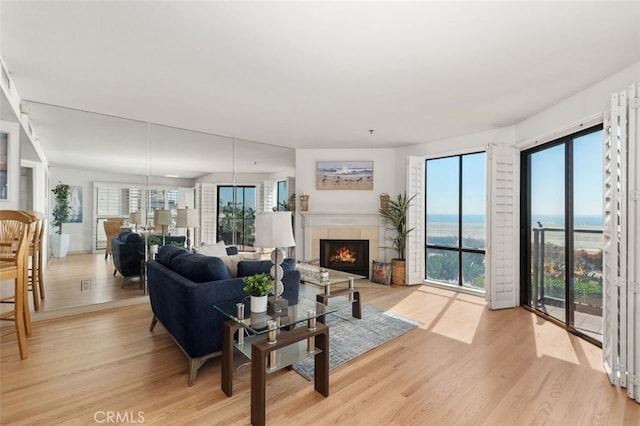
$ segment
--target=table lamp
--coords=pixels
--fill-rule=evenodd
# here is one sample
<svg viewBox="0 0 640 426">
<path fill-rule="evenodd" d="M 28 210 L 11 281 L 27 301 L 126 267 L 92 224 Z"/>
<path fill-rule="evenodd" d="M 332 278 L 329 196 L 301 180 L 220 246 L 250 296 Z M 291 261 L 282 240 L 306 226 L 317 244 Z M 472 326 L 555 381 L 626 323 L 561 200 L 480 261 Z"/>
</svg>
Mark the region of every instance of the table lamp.
<svg viewBox="0 0 640 426">
<path fill-rule="evenodd" d="M 155 209 L 154 212 L 154 225 L 160 225 L 162 228 L 162 242 L 165 246 L 165 242 L 166 228 L 172 223 L 171 211 L 167 209 Z"/>
<path fill-rule="evenodd" d="M 272 291 L 274 296 L 269 298 L 269 314 L 277 314 L 286 311 L 288 304 L 286 299 L 280 297 L 284 290 L 282 279 L 284 273 L 281 264 L 284 259 L 284 252 L 279 249 L 283 247 L 294 247 L 296 244 L 293 236 L 291 216 L 291 212 L 285 211 L 278 212 L 268 212 L 256 214 L 256 232 L 254 246 L 262 248 L 273 248 L 271 255 L 271 260 L 273 264 L 270 273 L 273 279 L 273 287 Z"/>
<path fill-rule="evenodd" d="M 191 243 L 190 228 L 194 228 L 198 226 L 199 218 L 198 209 L 191 209 L 187 208 L 177 210 L 177 218 L 175 228 L 186 228 L 186 245 L 188 250 L 191 251 Z"/>
<path fill-rule="evenodd" d="M 130 224 L 134 224 L 134 229 L 136 233 L 137 231 L 137 225 L 141 223 L 141 214 L 138 210 L 137 212 L 130 212 L 129 215 L 129 222 Z"/>
</svg>

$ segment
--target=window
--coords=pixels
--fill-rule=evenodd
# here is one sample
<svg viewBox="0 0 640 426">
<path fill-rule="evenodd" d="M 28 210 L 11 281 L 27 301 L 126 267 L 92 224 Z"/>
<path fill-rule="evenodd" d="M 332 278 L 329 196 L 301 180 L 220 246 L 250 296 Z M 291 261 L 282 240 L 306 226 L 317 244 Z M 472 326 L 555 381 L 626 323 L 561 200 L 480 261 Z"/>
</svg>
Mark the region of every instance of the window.
<svg viewBox="0 0 640 426">
<path fill-rule="evenodd" d="M 253 247 L 255 239 L 256 186 L 218 186 L 218 198 L 217 235 L 218 240 L 222 240 L 228 245 L 236 245 L 241 250 L 246 250 Z"/>
<path fill-rule="evenodd" d="M 286 180 L 282 180 L 277 182 L 277 211 L 289 211 L 288 200 L 287 184 Z"/>
<path fill-rule="evenodd" d="M 140 211 L 142 198 L 142 190 L 137 188 L 131 188 L 101 185 L 96 187 L 96 205 L 97 221 L 95 238 L 97 251 L 106 247 L 106 237 L 102 222 L 108 217 L 120 217 L 127 219 L 130 212 Z"/>
<path fill-rule="evenodd" d="M 174 224 L 177 216 L 177 208 L 184 206 L 194 206 L 195 197 L 193 188 L 184 188 L 164 189 L 160 188 L 144 189 L 133 184 L 103 183 L 95 183 L 94 188 L 94 196 L 96 201 L 95 230 L 96 251 L 106 248 L 106 238 L 102 222 L 109 217 L 120 217 L 127 221 L 131 212 L 141 212 L 142 225 L 152 225 L 155 209 L 171 209 Z M 177 230 L 170 226 L 168 231 L 180 236 L 184 229 Z"/>
<path fill-rule="evenodd" d="M 485 284 L 485 153 L 469 154 L 426 160 L 426 216 L 425 220 L 426 238 L 425 258 L 426 262 L 426 275 L 427 280 L 484 291 Z"/>
</svg>

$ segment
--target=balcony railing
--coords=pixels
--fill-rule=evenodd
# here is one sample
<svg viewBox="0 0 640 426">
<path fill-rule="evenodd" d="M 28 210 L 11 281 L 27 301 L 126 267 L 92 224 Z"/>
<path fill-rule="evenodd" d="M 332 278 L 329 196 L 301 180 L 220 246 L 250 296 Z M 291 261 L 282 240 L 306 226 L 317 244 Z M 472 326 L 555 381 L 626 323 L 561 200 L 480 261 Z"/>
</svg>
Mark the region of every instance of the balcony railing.
<svg viewBox="0 0 640 426">
<path fill-rule="evenodd" d="M 565 278 L 566 272 L 564 235 L 559 235 L 567 231 L 562 227 L 544 227 L 532 228 L 532 257 L 531 262 L 532 290 L 531 298 L 537 308 L 546 305 L 563 306 L 565 299 Z M 576 309 L 592 310 L 597 316 L 602 307 L 602 229 L 586 228 L 574 228 L 574 269 L 570 276 L 572 286 L 574 293 L 574 301 Z"/>
</svg>

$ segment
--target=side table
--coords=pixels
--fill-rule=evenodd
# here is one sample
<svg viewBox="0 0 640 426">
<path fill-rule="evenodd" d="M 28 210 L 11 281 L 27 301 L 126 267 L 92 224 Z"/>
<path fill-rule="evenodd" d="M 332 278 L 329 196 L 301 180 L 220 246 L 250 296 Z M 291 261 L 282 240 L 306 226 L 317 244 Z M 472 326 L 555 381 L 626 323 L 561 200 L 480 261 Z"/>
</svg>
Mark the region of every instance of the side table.
<svg viewBox="0 0 640 426">
<path fill-rule="evenodd" d="M 244 306 L 239 303 L 216 305 L 215 308 L 222 312 L 231 319 L 224 323 L 222 357 L 221 388 L 227 397 L 233 396 L 233 360 L 234 348 L 241 350 L 243 354 L 251 359 L 251 424 L 256 425 L 264 425 L 266 420 L 266 374 L 279 370 L 309 356 L 314 356 L 314 389 L 325 397 L 329 396 L 329 328 L 318 320 L 326 314 L 335 311 L 321 304 L 307 300 L 299 305 L 288 306 L 288 315 L 277 318 L 268 317 L 267 327 L 258 328 L 251 324 L 250 318 L 244 319 Z M 245 329 L 251 336 L 244 337 Z M 305 321 L 306 325 L 294 326 Z M 238 315 L 232 315 L 235 308 Z"/>
</svg>

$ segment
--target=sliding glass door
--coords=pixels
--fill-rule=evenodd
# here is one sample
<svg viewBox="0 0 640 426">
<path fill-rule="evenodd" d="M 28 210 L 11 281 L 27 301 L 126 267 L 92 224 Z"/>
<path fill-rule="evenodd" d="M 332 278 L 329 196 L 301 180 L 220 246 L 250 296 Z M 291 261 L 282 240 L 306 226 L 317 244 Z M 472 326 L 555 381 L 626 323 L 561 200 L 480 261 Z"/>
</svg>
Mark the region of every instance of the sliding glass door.
<svg viewBox="0 0 640 426">
<path fill-rule="evenodd" d="M 522 193 L 522 210 L 523 237 L 522 303 L 564 324 L 572 331 L 586 336 L 597 343 L 602 341 L 602 195 L 603 184 L 602 163 L 602 126 L 597 126 L 522 153 L 523 178 Z"/>
<path fill-rule="evenodd" d="M 248 250 L 253 249 L 253 243 L 255 239 L 256 188 L 255 186 L 218 186 L 218 200 L 217 235 L 218 240 L 222 240 L 228 245 L 235 245 L 241 250 Z"/>
</svg>

